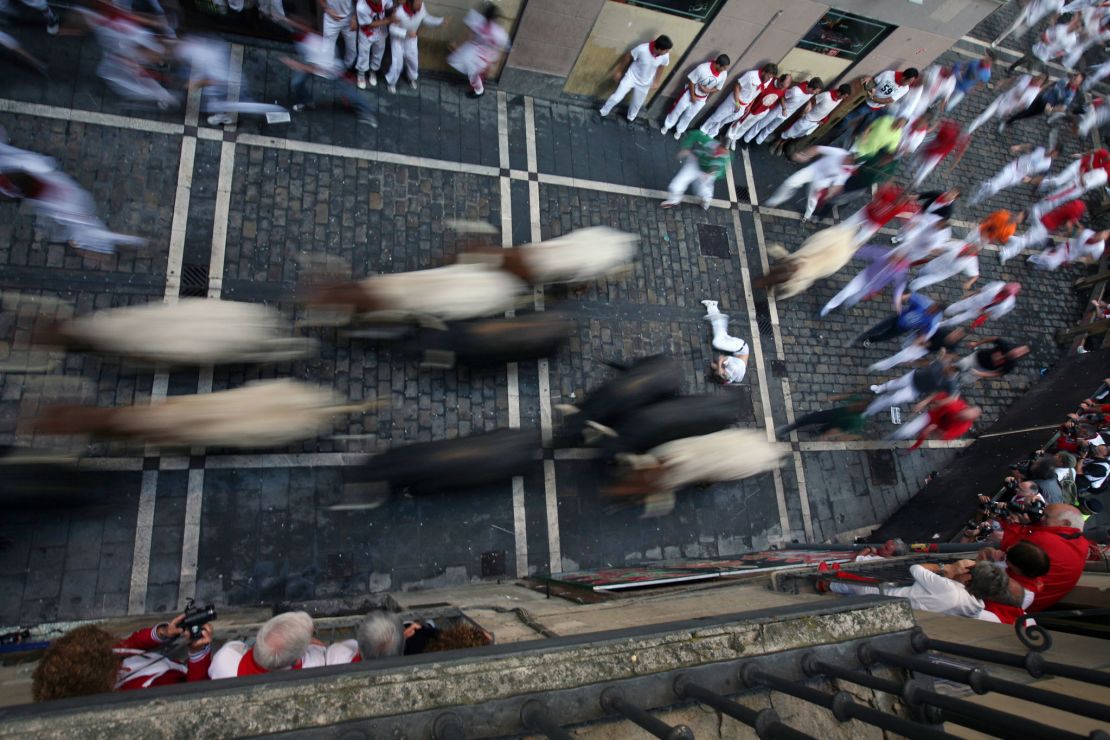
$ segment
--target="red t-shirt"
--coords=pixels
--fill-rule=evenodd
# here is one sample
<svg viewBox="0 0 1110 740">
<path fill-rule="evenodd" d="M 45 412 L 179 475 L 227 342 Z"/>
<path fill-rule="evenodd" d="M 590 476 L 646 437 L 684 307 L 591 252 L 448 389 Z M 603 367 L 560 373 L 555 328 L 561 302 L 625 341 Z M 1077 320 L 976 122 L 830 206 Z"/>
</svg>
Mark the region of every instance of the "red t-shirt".
<svg viewBox="0 0 1110 740">
<path fill-rule="evenodd" d="M 933 140 L 927 148 L 927 153 L 932 154 L 946 154 L 952 151 L 959 144 L 961 129 L 959 125 L 950 121 L 946 121 L 941 124 L 936 133 Z"/>
<path fill-rule="evenodd" d="M 1086 212 L 1086 208 L 1085 204 L 1082 200 L 1076 199 L 1048 212 L 1041 218 L 1041 222 L 1048 231 L 1052 232 L 1059 229 L 1069 222 L 1078 219 Z"/>
<path fill-rule="evenodd" d="M 747 115 L 759 114 L 765 112 L 779 103 L 785 94 L 786 88 L 780 87 L 774 81 L 763 88 L 752 103 Z"/>
<path fill-rule="evenodd" d="M 958 418 L 958 414 L 968 408 L 966 403 L 960 398 L 956 397 L 933 407 L 928 413 L 930 424 L 936 425 L 940 433 L 940 439 L 949 440 L 959 438 L 973 426 L 974 422 Z M 918 448 L 924 441 L 924 437 L 920 436 L 911 449 Z"/>
<path fill-rule="evenodd" d="M 1040 578 L 1042 587 L 1027 610 L 1032 613 L 1049 609 L 1074 588 L 1083 572 L 1090 545 L 1080 530 L 1069 527 L 1054 527 L 1039 525 L 1025 525 L 1003 522 L 1003 537 L 1000 549 L 1006 550 L 1024 539 L 1042 548 L 1048 556 L 1051 564 L 1048 572 Z"/>
<path fill-rule="evenodd" d="M 1081 172 L 1087 172 L 1094 169 L 1106 167 L 1110 162 L 1110 153 L 1105 148 L 1101 148 L 1084 156 L 1080 160 L 1080 168 Z"/>
</svg>

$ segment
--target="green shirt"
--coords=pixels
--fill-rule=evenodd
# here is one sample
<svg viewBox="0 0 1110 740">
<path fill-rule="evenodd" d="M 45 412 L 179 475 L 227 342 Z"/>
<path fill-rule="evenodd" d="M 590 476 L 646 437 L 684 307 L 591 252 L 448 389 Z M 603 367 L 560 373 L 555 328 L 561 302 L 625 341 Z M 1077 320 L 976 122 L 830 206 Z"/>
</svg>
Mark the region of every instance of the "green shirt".
<svg viewBox="0 0 1110 740">
<path fill-rule="evenodd" d="M 885 115 L 876 119 L 868 128 L 854 146 L 854 151 L 858 157 L 867 158 L 874 156 L 885 150 L 892 152 L 897 148 L 901 140 L 903 132 L 902 128 L 895 129 L 893 125 L 895 120 L 893 116 Z"/>
<path fill-rule="evenodd" d="M 716 153 L 720 146 L 719 142 L 714 138 L 697 129 L 692 129 L 686 133 L 680 143 L 682 149 L 689 150 L 697 159 L 699 167 L 703 172 L 714 175 L 718 179 L 724 176 L 731 158 L 729 153 L 726 149 L 721 154 Z"/>
</svg>

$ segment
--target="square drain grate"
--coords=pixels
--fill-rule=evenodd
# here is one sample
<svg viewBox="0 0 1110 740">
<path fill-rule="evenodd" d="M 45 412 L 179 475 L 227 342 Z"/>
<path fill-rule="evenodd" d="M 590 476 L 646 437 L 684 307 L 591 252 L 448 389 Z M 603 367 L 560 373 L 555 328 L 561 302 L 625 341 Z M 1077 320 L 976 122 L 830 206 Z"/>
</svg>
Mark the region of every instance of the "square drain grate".
<svg viewBox="0 0 1110 740">
<path fill-rule="evenodd" d="M 894 452 L 891 450 L 872 450 L 867 452 L 867 456 L 872 482 L 877 485 L 895 485 L 899 481 Z"/>
<path fill-rule="evenodd" d="M 697 229 L 699 246 L 703 255 L 723 259 L 728 259 L 730 254 L 727 231 L 724 227 L 707 224 L 698 224 Z"/>
<path fill-rule="evenodd" d="M 179 294 L 182 297 L 207 297 L 208 293 L 209 273 L 208 267 L 194 264 L 183 264 L 181 278 Z"/>
</svg>

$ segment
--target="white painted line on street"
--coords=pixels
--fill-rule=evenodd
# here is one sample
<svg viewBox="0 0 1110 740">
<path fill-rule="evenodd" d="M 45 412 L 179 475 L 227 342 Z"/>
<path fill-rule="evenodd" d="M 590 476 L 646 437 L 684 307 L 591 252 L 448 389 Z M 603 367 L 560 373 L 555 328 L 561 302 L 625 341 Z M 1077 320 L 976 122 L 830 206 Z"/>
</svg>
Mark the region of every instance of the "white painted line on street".
<svg viewBox="0 0 1110 740">
<path fill-rule="evenodd" d="M 741 152 L 746 181 L 748 186 L 749 201 L 752 206 L 757 206 L 759 205 L 757 192 L 749 155 L 747 149 L 742 149 Z M 729 170 L 733 169 L 730 166 Z"/>
<path fill-rule="evenodd" d="M 558 506 L 557 483 L 554 460 L 544 460 L 544 487 L 549 556 L 549 572 L 562 572 L 561 539 Z M 537 360 L 538 386 L 541 434 L 545 448 L 550 444 L 553 437 L 550 368 L 547 357 Z M 524 101 L 526 163 L 530 172 L 537 172 L 536 138 L 534 101 L 532 97 L 525 96 Z M 529 179 L 529 203 L 530 239 L 535 243 L 542 241 L 539 182 Z M 537 311 L 545 310 L 544 295 L 542 286 L 534 290 L 534 306 Z"/>
<path fill-rule="evenodd" d="M 813 542 L 813 524 L 803 463 L 800 452 L 794 450 L 793 458 L 801 507 L 804 534 L 807 542 Z M 782 381 L 782 387 L 785 403 L 787 422 L 793 424 L 795 420 L 795 415 L 792 404 L 792 394 L 789 379 L 784 377 Z M 791 439 L 796 439 L 796 432 L 791 432 Z"/>
<path fill-rule="evenodd" d="M 0 112 L 7 112 L 53 119 L 105 126 L 159 134 L 180 135 L 184 133 L 183 124 L 161 122 L 140 118 L 25 102 L 7 99 L 0 99 Z"/>
<path fill-rule="evenodd" d="M 245 145 L 311 154 L 349 158 L 380 163 L 407 166 L 492 177 L 498 177 L 500 173 L 497 167 L 460 162 L 456 162 L 364 149 L 252 134 L 242 134 L 237 137 L 237 142 Z"/>
<path fill-rule="evenodd" d="M 146 610 L 146 595 L 149 577 L 150 555 L 152 541 L 158 474 L 157 470 L 143 471 L 137 517 L 132 562 L 130 588 L 128 604 L 128 614 L 143 614 Z"/>
<path fill-rule="evenodd" d="M 915 443 L 911 440 L 869 440 L 847 441 L 825 441 L 816 440 L 799 442 L 799 449 L 804 452 L 813 451 L 855 451 L 889 449 L 907 449 Z M 960 449 L 970 446 L 975 440 L 969 438 L 954 440 L 926 440 L 920 448 L 933 449 Z"/>
<path fill-rule="evenodd" d="M 199 554 L 201 516 L 203 501 L 204 469 L 190 469 L 188 473 L 186 505 L 178 593 L 178 610 L 183 610 L 187 601 L 196 596 L 196 590 Z"/>
<path fill-rule="evenodd" d="M 229 214 L 236 154 L 236 143 L 226 141 L 222 143 L 220 156 L 209 269 L 209 282 L 207 294 L 209 298 L 220 298 L 222 294 L 222 284 L 224 273 Z"/>
<path fill-rule="evenodd" d="M 512 498 L 516 577 L 523 578 L 528 576 L 528 553 L 523 476 L 514 476 L 512 480 Z M 513 232 L 511 193 L 511 180 L 507 177 L 499 177 L 501 221 L 501 242 L 504 249 L 512 246 Z M 519 368 L 516 362 L 507 363 L 507 388 L 509 427 L 520 428 L 520 407 Z M 509 169 L 509 158 L 507 100 L 505 93 L 498 91 L 497 96 L 498 112 L 497 116 L 499 164 L 501 169 Z"/>
<path fill-rule="evenodd" d="M 195 156 L 196 139 L 192 137 L 182 137 L 178 176 L 175 194 L 173 218 L 171 222 L 170 239 L 167 263 L 164 299 L 165 303 L 176 303 L 179 295 L 182 263 L 183 260 Z"/>
</svg>

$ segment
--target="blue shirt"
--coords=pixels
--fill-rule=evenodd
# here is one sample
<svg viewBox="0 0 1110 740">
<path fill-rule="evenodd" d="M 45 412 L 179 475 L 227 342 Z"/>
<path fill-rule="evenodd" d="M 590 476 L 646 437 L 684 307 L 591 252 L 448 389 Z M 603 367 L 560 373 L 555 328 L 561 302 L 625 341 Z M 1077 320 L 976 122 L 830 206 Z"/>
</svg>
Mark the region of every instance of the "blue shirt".
<svg viewBox="0 0 1110 740">
<path fill-rule="evenodd" d="M 1046 104 L 1056 107 L 1059 106 L 1069 106 L 1074 98 L 1075 94 L 1075 90 L 1069 86 L 1069 81 L 1065 78 L 1061 78 L 1048 90 L 1043 95 L 1043 99 Z"/>
<path fill-rule="evenodd" d="M 932 313 L 927 313 L 927 309 L 935 304 L 932 300 L 924 296 L 914 293 L 909 298 L 898 318 L 897 327 L 906 332 L 912 332 L 927 337 L 932 335 L 940 322 L 941 318 L 940 312 Z"/>
<path fill-rule="evenodd" d="M 954 65 L 953 70 L 956 80 L 956 86 L 959 91 L 966 92 L 978 83 L 988 83 L 991 78 L 992 68 L 990 64 L 986 64 L 981 60 L 972 60 L 962 65 Z"/>
</svg>

